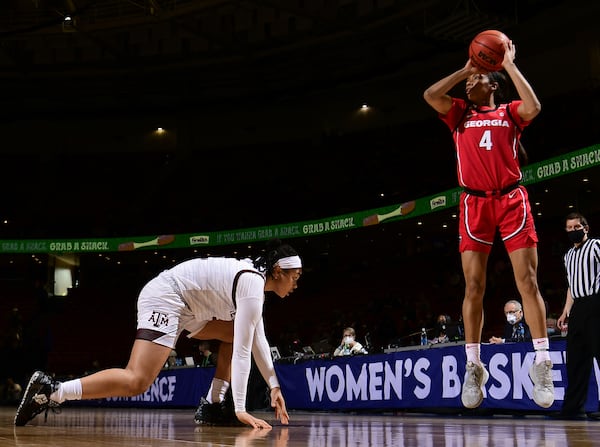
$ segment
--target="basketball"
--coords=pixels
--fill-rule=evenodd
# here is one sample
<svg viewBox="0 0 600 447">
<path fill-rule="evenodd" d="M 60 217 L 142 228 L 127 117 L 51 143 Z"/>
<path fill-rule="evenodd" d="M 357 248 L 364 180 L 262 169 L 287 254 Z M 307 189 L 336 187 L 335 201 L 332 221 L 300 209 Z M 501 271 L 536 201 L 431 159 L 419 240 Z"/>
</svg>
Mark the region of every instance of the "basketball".
<svg viewBox="0 0 600 447">
<path fill-rule="evenodd" d="M 502 65 L 504 54 L 504 41 L 509 41 L 508 37 L 500 31 L 496 30 L 486 30 L 475 36 L 471 42 L 469 48 L 469 56 L 471 61 L 477 68 L 487 72 L 498 71 L 502 69 Z"/>
</svg>

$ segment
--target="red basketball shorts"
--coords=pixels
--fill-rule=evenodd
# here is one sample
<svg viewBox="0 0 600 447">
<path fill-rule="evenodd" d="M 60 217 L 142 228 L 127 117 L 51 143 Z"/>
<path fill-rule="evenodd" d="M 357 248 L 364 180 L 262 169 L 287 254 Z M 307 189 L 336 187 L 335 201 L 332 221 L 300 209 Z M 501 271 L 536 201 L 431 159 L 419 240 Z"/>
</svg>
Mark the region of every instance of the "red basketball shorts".
<svg viewBox="0 0 600 447">
<path fill-rule="evenodd" d="M 459 252 L 474 251 L 487 253 L 491 251 L 496 233 L 498 230 L 508 253 L 521 248 L 529 248 L 537 246 L 538 239 L 535 228 L 527 191 L 522 185 L 505 194 L 487 197 L 480 197 L 465 192 L 461 194 L 459 207 L 460 211 L 459 232 Z"/>
</svg>

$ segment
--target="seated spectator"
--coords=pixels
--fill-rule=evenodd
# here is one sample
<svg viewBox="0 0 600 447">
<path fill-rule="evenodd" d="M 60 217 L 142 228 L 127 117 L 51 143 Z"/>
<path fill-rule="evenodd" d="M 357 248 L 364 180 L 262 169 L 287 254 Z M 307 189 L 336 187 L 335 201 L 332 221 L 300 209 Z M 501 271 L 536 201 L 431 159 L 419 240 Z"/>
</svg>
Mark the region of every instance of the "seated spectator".
<svg viewBox="0 0 600 447">
<path fill-rule="evenodd" d="M 450 341 L 449 332 L 449 323 L 451 322 L 451 318 L 449 315 L 439 314 L 436 320 L 436 324 L 434 328 L 433 338 L 428 342 L 432 344 L 445 343 Z"/>
<path fill-rule="evenodd" d="M 179 361 L 177 352 L 173 349 L 172 349 L 169 355 L 166 363 L 163 367 L 169 368 L 177 366 L 179 366 Z"/>
<path fill-rule="evenodd" d="M 506 317 L 506 324 L 505 324 L 503 337 L 498 337 L 492 336 L 489 340 L 490 343 L 499 344 L 509 342 L 532 341 L 530 330 L 525 320 L 521 303 L 516 300 L 510 300 L 505 303 L 504 309 L 504 313 Z"/>
<path fill-rule="evenodd" d="M 463 340 L 464 336 L 463 328 L 461 323 L 453 321 L 449 315 L 445 314 L 439 314 L 436 320 L 436 324 L 434 328 L 433 338 L 428 342 L 432 344 L 452 342 Z"/>
<path fill-rule="evenodd" d="M 217 358 L 216 354 L 212 352 L 210 348 L 211 346 L 210 342 L 205 340 L 199 341 L 198 350 L 198 355 L 197 364 L 201 367 L 211 367 L 216 366 Z"/>
<path fill-rule="evenodd" d="M 335 350 L 333 356 L 342 356 L 358 354 L 367 354 L 367 352 L 361 344 L 355 340 L 355 330 L 351 327 L 346 327 L 343 332 L 343 337 L 340 345 Z"/>
<path fill-rule="evenodd" d="M 549 337 L 555 336 L 557 335 L 561 336 L 561 332 L 557 325 L 557 319 L 555 318 L 550 317 L 546 319 L 547 333 Z"/>
</svg>

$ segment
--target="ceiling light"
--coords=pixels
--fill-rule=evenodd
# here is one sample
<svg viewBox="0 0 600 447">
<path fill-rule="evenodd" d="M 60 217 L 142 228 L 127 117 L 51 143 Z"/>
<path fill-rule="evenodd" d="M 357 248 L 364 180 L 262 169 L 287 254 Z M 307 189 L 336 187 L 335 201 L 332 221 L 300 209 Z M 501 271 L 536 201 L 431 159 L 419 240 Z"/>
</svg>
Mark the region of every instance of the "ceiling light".
<svg viewBox="0 0 600 447">
<path fill-rule="evenodd" d="M 68 32 L 76 32 L 76 26 L 75 19 L 73 18 L 68 14 L 64 16 L 62 24 L 62 28 L 63 32 L 67 33 Z"/>
</svg>

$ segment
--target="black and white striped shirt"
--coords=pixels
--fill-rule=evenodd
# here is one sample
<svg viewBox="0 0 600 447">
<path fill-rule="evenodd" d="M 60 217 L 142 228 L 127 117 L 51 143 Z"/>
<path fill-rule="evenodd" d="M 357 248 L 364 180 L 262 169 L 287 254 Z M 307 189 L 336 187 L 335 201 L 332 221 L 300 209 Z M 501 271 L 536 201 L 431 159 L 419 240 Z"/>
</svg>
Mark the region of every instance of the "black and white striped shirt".
<svg viewBox="0 0 600 447">
<path fill-rule="evenodd" d="M 564 261 L 567 274 L 567 279 L 572 297 L 575 299 L 600 293 L 600 239 L 593 239 L 589 238 L 577 248 L 573 247 L 565 254 Z"/>
</svg>

